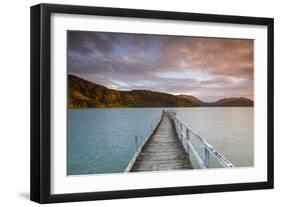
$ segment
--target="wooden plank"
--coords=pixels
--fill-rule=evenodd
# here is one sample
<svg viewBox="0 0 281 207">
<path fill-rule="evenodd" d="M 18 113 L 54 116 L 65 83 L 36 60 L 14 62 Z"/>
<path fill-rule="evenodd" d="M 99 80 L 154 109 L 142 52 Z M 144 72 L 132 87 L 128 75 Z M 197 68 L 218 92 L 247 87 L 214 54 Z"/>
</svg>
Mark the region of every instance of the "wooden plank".
<svg viewBox="0 0 281 207">
<path fill-rule="evenodd" d="M 164 111 L 162 118 L 157 127 L 155 131 L 148 140 L 146 144 L 138 155 L 135 161 L 133 166 L 131 167 L 131 171 L 137 172 L 144 171 L 149 171 L 172 170 L 193 169 L 189 156 L 185 151 L 177 136 L 174 124 L 169 114 Z"/>
</svg>

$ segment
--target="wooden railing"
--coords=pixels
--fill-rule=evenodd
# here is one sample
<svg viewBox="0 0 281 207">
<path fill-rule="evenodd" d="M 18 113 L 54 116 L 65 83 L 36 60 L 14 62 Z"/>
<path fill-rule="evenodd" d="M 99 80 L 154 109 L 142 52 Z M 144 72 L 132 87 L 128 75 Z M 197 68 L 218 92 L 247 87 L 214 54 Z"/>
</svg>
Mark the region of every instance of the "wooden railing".
<svg viewBox="0 0 281 207">
<path fill-rule="evenodd" d="M 223 167 L 228 168 L 233 168 L 234 166 L 233 164 L 218 152 L 215 150 L 213 146 L 209 144 L 206 140 L 201 137 L 189 127 L 182 122 L 182 121 L 177 118 L 176 113 L 174 110 L 168 110 L 167 112 L 170 114 L 174 122 L 177 133 L 180 140 L 186 152 L 193 155 L 198 164 L 200 168 L 210 168 L 210 156 L 213 156 L 218 163 Z M 197 142 L 202 145 L 203 149 L 203 157 L 199 154 L 190 140 L 191 136 L 196 139 Z"/>
</svg>

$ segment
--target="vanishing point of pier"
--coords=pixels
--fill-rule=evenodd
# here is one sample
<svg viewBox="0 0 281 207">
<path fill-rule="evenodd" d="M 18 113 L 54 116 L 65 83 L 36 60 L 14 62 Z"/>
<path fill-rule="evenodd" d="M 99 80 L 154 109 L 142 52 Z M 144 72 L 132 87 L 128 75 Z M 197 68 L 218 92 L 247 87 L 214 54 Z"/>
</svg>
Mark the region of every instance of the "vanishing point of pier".
<svg viewBox="0 0 281 207">
<path fill-rule="evenodd" d="M 176 111 L 162 111 L 161 116 L 149 135 L 141 146 L 139 146 L 131 161 L 124 172 L 160 171 L 167 170 L 183 170 L 197 168 L 209 168 L 211 164 L 210 161 L 212 157 L 212 162 L 216 162 L 223 167 L 228 168 L 234 167 L 229 161 L 218 152 L 204 139 L 180 121 L 176 116 Z M 199 153 L 198 150 L 193 146 L 195 141 L 197 146 L 201 144 L 201 149 L 203 149 L 203 153 Z M 191 155 L 194 161 L 192 165 L 191 159 Z"/>
</svg>

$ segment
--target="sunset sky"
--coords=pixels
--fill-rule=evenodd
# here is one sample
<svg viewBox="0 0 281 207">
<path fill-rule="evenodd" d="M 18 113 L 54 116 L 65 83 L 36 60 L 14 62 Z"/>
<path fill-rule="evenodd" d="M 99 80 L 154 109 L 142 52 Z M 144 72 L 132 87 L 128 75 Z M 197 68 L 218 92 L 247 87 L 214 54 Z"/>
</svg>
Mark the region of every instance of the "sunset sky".
<svg viewBox="0 0 281 207">
<path fill-rule="evenodd" d="M 202 100 L 209 102 L 228 97 L 245 97 L 253 99 L 253 40 L 210 38 L 156 35 L 111 33 L 95 32 L 90 32 L 68 31 L 68 74 L 73 74 L 85 79 L 108 87 L 113 89 L 122 90 L 143 89 L 174 94 L 176 95 L 181 94 L 193 95 Z"/>
</svg>

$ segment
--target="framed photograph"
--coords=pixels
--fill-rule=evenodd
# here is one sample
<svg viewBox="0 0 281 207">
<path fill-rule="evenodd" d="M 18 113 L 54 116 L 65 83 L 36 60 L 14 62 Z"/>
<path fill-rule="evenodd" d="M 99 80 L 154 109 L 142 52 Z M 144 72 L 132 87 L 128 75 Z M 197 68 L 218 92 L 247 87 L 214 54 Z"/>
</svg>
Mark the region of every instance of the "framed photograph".
<svg viewBox="0 0 281 207">
<path fill-rule="evenodd" d="M 145 10 L 45 4 L 31 6 L 31 200 L 42 203 L 94 200 L 217 192 L 273 188 L 273 29 L 273 19 L 269 18 L 187 13 Z"/>
</svg>

